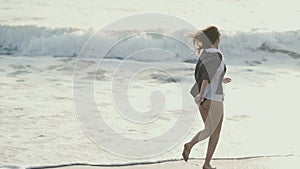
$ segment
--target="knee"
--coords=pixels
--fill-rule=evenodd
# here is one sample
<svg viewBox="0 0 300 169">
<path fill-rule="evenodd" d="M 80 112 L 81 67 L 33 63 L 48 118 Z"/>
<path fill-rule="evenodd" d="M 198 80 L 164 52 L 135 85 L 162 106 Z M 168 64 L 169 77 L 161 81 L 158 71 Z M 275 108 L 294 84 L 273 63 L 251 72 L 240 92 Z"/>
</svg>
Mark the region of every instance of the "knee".
<svg viewBox="0 0 300 169">
<path fill-rule="evenodd" d="M 220 128 L 218 128 L 220 127 L 216 128 L 213 130 L 208 128 L 204 129 L 204 132 L 207 137 L 209 137 L 218 138 L 220 135 Z"/>
<path fill-rule="evenodd" d="M 220 132 L 214 132 L 210 137 L 214 139 L 218 139 L 220 136 Z"/>
<path fill-rule="evenodd" d="M 217 128 L 211 133 L 210 137 L 215 138 L 219 138 L 220 136 L 220 130 L 221 129 Z"/>
<path fill-rule="evenodd" d="M 210 137 L 213 133 L 211 129 L 207 128 L 206 128 L 202 131 L 204 138 Z"/>
</svg>

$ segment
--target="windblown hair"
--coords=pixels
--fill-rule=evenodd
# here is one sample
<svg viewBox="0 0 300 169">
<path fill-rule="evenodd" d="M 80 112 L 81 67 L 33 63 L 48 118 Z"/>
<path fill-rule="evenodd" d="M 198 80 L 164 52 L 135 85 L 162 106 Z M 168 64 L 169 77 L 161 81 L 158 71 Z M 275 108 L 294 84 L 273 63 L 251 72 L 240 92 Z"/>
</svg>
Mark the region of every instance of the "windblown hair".
<svg viewBox="0 0 300 169">
<path fill-rule="evenodd" d="M 199 54 L 201 49 L 209 48 L 210 47 L 217 41 L 220 36 L 220 33 L 217 27 L 213 26 L 210 26 L 206 28 L 198 31 L 197 33 L 192 36 L 193 40 L 193 44 L 195 47 L 195 51 L 198 55 Z"/>
</svg>

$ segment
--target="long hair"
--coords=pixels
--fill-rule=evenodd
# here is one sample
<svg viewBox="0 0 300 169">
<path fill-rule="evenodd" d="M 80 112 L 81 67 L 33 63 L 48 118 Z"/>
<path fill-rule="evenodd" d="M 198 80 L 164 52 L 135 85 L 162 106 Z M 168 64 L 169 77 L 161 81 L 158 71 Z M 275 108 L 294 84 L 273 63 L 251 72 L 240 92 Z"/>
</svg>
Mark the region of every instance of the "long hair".
<svg viewBox="0 0 300 169">
<path fill-rule="evenodd" d="M 201 49 L 209 48 L 210 47 L 217 41 L 220 36 L 220 33 L 217 27 L 213 26 L 210 26 L 206 28 L 198 31 L 197 33 L 192 36 L 193 40 L 193 44 L 195 47 L 195 53 L 199 54 Z"/>
</svg>

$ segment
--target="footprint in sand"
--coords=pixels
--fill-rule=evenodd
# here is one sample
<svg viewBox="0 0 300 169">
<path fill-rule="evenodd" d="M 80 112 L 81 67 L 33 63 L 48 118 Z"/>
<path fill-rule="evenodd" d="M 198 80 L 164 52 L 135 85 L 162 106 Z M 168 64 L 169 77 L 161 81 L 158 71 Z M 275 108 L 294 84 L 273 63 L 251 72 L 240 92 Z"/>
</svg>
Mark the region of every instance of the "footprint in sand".
<svg viewBox="0 0 300 169">
<path fill-rule="evenodd" d="M 20 75 L 24 75 L 32 73 L 33 72 L 21 70 L 17 70 L 19 71 L 15 71 L 7 74 L 8 77 L 12 77 Z"/>
<path fill-rule="evenodd" d="M 250 118 L 250 116 L 246 115 L 235 115 L 231 117 L 227 117 L 226 119 L 228 120 L 235 121 L 239 121 L 243 120 L 247 118 Z"/>
</svg>

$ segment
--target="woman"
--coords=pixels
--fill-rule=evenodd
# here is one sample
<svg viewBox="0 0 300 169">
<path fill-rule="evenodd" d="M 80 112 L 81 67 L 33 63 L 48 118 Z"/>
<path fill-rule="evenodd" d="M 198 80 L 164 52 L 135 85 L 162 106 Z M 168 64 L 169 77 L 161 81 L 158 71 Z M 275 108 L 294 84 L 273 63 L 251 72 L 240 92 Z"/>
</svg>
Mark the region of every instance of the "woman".
<svg viewBox="0 0 300 169">
<path fill-rule="evenodd" d="M 205 124 L 205 128 L 197 133 L 192 140 L 184 145 L 184 149 L 182 155 L 185 161 L 187 161 L 191 150 L 195 144 L 209 137 L 207 152 L 204 164 L 202 169 L 216 169 L 210 165 L 210 162 L 217 145 L 220 135 L 224 112 L 223 107 L 223 103 L 224 97 L 222 83 L 228 83 L 232 80 L 229 78 L 223 78 L 226 71 L 226 67 L 222 53 L 219 49 L 220 39 L 220 34 L 218 28 L 214 26 L 211 26 L 207 28 L 199 31 L 193 37 L 193 42 L 196 49 L 197 54 L 200 55 L 199 59 L 197 63 L 195 71 L 196 87 L 197 93 L 193 96 L 195 96 L 195 101 L 199 108 L 202 119 Z"/>
</svg>

